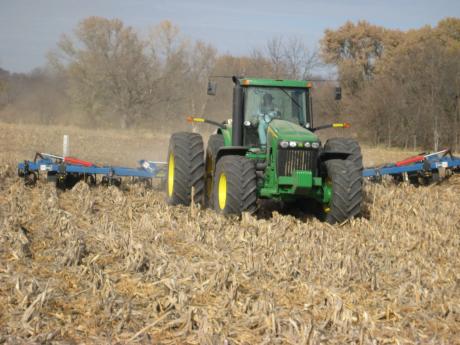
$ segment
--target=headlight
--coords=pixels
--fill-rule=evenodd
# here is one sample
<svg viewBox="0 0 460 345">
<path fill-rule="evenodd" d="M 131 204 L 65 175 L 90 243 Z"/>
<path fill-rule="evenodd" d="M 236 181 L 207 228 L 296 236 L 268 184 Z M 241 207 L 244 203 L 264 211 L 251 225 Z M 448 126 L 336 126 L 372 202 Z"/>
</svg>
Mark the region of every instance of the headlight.
<svg viewBox="0 0 460 345">
<path fill-rule="evenodd" d="M 310 148 L 311 147 L 311 143 L 309 142 L 305 142 L 304 144 L 305 148 Z"/>
<path fill-rule="evenodd" d="M 289 145 L 291 148 L 295 148 L 297 145 L 298 144 L 294 141 L 290 141 L 289 144 Z"/>
<path fill-rule="evenodd" d="M 289 144 L 289 142 L 285 141 L 281 141 L 279 144 L 281 148 L 288 148 Z"/>
<path fill-rule="evenodd" d="M 317 149 L 320 147 L 320 143 L 318 142 L 313 142 L 311 145 L 312 148 Z"/>
</svg>

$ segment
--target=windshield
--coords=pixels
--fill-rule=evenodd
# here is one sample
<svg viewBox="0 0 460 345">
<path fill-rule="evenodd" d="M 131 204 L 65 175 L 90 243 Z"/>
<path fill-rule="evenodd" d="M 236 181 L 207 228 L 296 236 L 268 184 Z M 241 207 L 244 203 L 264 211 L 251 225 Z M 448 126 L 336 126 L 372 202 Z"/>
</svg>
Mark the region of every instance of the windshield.
<svg viewBox="0 0 460 345">
<path fill-rule="evenodd" d="M 260 146 L 265 147 L 267 144 L 267 130 L 271 121 L 275 119 L 279 119 L 287 121 L 303 126 L 310 125 L 309 116 L 308 91 L 304 88 L 261 87 L 249 87 L 244 89 L 244 121 L 243 142 L 245 146 Z"/>
<path fill-rule="evenodd" d="M 251 123 L 258 122 L 259 117 L 263 116 L 285 120 L 304 126 L 307 122 L 308 106 L 307 89 L 301 88 L 264 87 L 249 87 L 245 89 L 245 103 L 244 115 L 245 121 L 250 121 Z"/>
</svg>

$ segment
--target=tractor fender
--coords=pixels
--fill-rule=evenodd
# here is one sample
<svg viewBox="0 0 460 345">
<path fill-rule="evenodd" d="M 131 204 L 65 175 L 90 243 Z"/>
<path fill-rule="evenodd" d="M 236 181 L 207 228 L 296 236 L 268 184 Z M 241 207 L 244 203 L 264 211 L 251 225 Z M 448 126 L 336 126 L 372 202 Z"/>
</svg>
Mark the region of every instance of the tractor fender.
<svg viewBox="0 0 460 345">
<path fill-rule="evenodd" d="M 231 146 L 232 140 L 232 132 L 230 128 L 218 128 L 216 134 L 220 134 L 222 135 L 224 139 L 225 145 L 230 146 Z"/>
<path fill-rule="evenodd" d="M 244 156 L 248 150 L 248 148 L 247 147 L 239 146 L 226 146 L 228 147 L 223 147 L 218 150 L 215 161 L 216 163 L 220 160 L 219 159 L 225 156 L 230 155 Z"/>
</svg>

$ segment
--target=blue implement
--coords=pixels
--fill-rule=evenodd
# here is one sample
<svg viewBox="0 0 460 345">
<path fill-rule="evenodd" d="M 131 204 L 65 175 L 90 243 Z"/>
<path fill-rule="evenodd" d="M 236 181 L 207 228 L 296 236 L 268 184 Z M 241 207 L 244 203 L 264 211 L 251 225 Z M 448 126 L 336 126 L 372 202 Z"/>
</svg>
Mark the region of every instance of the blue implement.
<svg viewBox="0 0 460 345">
<path fill-rule="evenodd" d="M 66 187 L 70 187 L 80 180 L 87 180 L 88 176 L 95 183 L 97 174 L 102 176 L 102 182 L 109 182 L 113 181 L 120 182 L 122 177 L 133 177 L 142 179 L 165 178 L 166 163 L 144 160 L 139 161 L 140 166 L 136 168 L 105 165 L 107 166 L 99 166 L 93 165 L 89 166 L 67 163 L 63 157 L 42 153 L 38 153 L 33 161 L 27 160 L 18 164 L 18 176 L 25 178 L 26 184 L 33 185 L 41 174 L 46 174 L 49 179 L 55 178 L 57 181 L 66 182 L 60 185 Z"/>
<path fill-rule="evenodd" d="M 384 175 L 391 176 L 399 180 L 408 180 L 411 182 L 418 183 L 420 179 L 424 179 L 424 185 L 432 181 L 439 181 L 451 175 L 455 172 L 460 172 L 460 157 L 456 157 L 451 154 L 450 150 L 444 150 L 436 153 L 428 154 L 423 155 L 421 160 L 408 164 L 401 165 L 400 162 L 387 164 L 379 167 L 371 167 L 363 169 L 363 177 L 375 181 L 379 181 Z"/>
<path fill-rule="evenodd" d="M 119 167 L 118 166 L 88 167 L 78 165 L 66 164 L 58 164 L 45 160 L 39 160 L 35 162 L 26 161 L 18 164 L 18 170 L 26 172 L 68 173 L 91 174 L 125 177 L 133 177 L 148 178 L 163 177 L 159 175 L 164 175 L 164 168 L 163 164 L 166 165 L 166 163 L 142 161 L 143 166 L 137 168 Z M 147 168 L 143 167 L 147 164 Z"/>
</svg>

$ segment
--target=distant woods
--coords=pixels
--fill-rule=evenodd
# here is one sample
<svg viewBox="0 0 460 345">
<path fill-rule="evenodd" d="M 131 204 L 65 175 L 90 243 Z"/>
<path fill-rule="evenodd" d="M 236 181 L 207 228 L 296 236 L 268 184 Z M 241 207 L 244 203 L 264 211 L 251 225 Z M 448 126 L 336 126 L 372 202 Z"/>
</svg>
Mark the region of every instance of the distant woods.
<svg viewBox="0 0 460 345">
<path fill-rule="evenodd" d="M 433 27 L 428 26 L 406 32 L 384 28 L 362 21 L 356 23 L 348 22 L 336 30 L 325 30 L 318 52 L 307 48 L 302 38 L 273 37 L 261 48 L 254 49 L 246 56 L 220 55 L 213 46 L 205 42 L 191 40 L 171 22 L 164 21 L 143 35 L 119 20 L 91 17 L 80 22 L 72 34 L 62 36 L 55 49 L 49 53 L 48 66 L 26 74 L 12 74 L 0 68 L 0 119 L 4 121 L 120 128 L 138 127 L 165 130 L 186 128 L 185 116 L 193 114 L 222 120 L 231 116 L 231 80 L 218 78 L 218 94 L 215 98 L 206 95 L 207 80 L 212 75 L 232 75 L 300 79 L 321 79 L 326 71 L 336 71 L 338 81 L 343 89 L 343 99 L 339 103 L 333 99 L 334 82 L 315 82 L 314 100 L 315 123 L 320 124 L 338 120 L 353 122 L 353 134 L 370 143 L 413 148 L 435 149 L 445 145 L 460 149 L 460 18 L 446 18 Z"/>
<path fill-rule="evenodd" d="M 459 150 L 460 92 L 460 18 L 446 18 L 433 28 L 429 26 L 405 32 L 387 29 L 362 22 L 355 24 L 349 22 L 336 30 L 327 30 L 321 42 L 321 55 L 324 61 L 337 66 L 341 83 L 345 90 L 343 109 L 354 115 L 354 122 L 362 129 L 361 136 L 373 143 L 407 147 L 423 147 L 437 150 L 442 146 L 449 146 Z"/>
</svg>

